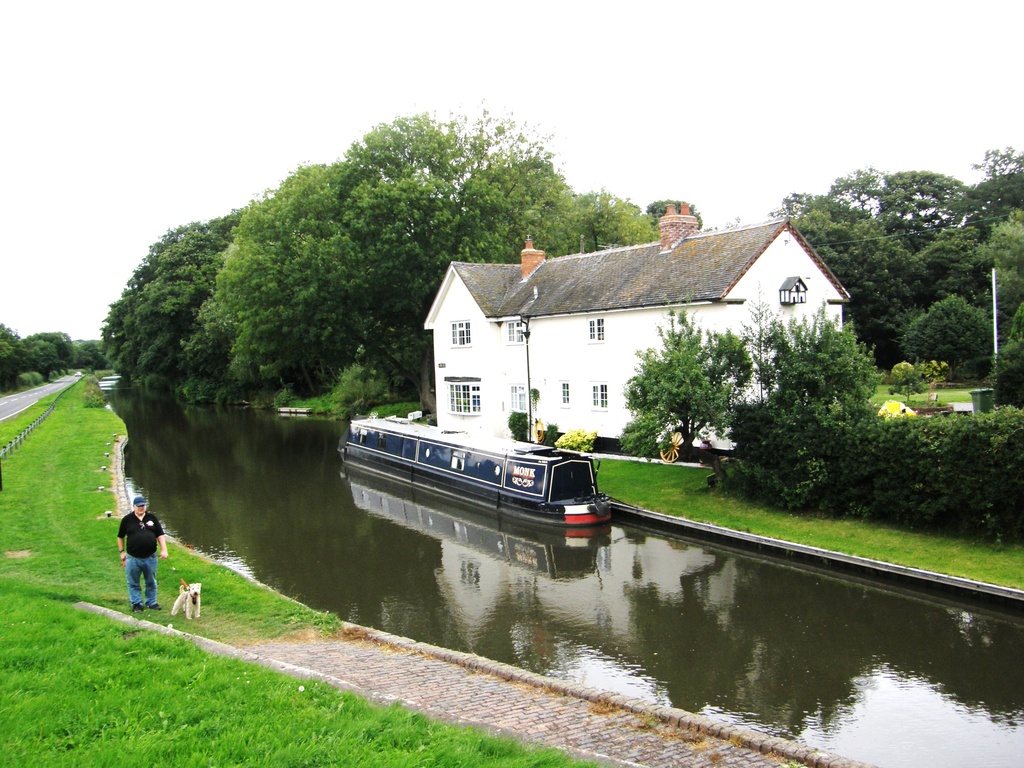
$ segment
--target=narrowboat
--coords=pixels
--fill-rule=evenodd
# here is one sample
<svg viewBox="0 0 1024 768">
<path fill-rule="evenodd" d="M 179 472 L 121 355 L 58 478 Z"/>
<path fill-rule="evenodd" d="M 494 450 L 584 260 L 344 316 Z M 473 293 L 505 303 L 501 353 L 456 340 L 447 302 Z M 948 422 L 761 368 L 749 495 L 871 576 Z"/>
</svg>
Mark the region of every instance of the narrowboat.
<svg viewBox="0 0 1024 768">
<path fill-rule="evenodd" d="M 592 458 L 584 454 L 541 445 L 448 431 L 395 417 L 352 420 L 339 445 L 339 451 L 345 464 L 352 463 L 369 470 L 493 507 L 503 514 L 568 526 L 591 526 L 609 522 L 611 515 L 610 498 L 597 489 L 597 466 Z"/>
</svg>

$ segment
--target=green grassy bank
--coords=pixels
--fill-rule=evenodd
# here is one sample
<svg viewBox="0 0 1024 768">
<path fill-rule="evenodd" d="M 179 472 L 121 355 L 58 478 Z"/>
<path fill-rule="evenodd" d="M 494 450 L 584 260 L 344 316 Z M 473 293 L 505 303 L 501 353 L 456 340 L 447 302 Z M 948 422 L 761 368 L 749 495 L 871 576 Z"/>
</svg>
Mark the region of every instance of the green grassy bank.
<svg viewBox="0 0 1024 768">
<path fill-rule="evenodd" d="M 110 490 L 113 480 L 109 444 L 125 425 L 110 410 L 83 407 L 78 384 L 59 402 L 55 411 L 3 465 L 3 489 L 0 493 L 0 591 L 4 606 L 0 626 L 0 766 L 211 766 L 560 766 L 581 765 L 556 752 L 528 749 L 516 742 L 434 723 L 397 707 L 381 708 L 318 682 L 302 681 L 233 659 L 210 656 L 184 639 L 136 629 L 72 607 L 81 600 L 125 612 L 127 597 L 115 542 L 118 523 Z M 145 618 L 167 622 L 179 571 L 217 596 L 216 609 L 204 611 L 199 632 L 230 644 L 297 633 L 334 632 L 340 625 L 335 617 L 306 608 L 171 543 L 169 559 L 160 563 L 162 613 L 147 612 Z M 0 444 L 4 445 L 45 410 L 46 402 L 0 425 Z"/>
</svg>

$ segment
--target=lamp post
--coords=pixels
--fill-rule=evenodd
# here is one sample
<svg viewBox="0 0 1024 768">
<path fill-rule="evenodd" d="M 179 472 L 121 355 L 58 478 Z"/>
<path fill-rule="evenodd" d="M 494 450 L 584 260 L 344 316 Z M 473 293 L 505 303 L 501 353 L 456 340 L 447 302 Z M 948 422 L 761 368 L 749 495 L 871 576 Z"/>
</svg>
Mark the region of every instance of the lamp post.
<svg viewBox="0 0 1024 768">
<path fill-rule="evenodd" d="M 529 326 L 529 316 L 520 316 L 524 326 L 523 332 L 526 355 L 526 389 L 528 412 L 528 441 L 533 442 L 533 426 L 532 407 L 529 348 L 530 331 Z"/>
</svg>

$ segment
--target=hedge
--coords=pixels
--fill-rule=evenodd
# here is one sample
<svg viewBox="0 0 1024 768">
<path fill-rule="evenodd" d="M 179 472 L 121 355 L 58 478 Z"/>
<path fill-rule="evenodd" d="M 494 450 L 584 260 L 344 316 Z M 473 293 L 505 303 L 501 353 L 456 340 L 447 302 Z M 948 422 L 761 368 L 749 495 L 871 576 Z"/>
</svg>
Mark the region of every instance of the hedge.
<svg viewBox="0 0 1024 768">
<path fill-rule="evenodd" d="M 1024 410 L 1005 408 L 986 414 L 883 419 L 874 416 L 830 422 L 791 423 L 780 429 L 768 419 L 747 420 L 745 438 L 758 440 L 754 449 L 739 450 L 739 484 L 748 494 L 786 509 L 816 509 L 843 516 L 852 515 L 903 526 L 983 535 L 996 540 L 1024 540 Z"/>
</svg>

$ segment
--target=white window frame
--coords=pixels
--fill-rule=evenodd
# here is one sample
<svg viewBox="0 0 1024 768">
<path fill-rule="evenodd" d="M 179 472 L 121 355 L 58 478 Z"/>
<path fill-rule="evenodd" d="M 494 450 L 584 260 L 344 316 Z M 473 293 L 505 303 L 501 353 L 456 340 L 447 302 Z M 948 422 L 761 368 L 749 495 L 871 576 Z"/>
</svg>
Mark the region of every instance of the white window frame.
<svg viewBox="0 0 1024 768">
<path fill-rule="evenodd" d="M 452 339 L 452 347 L 467 347 L 472 345 L 471 332 L 471 321 L 466 320 L 454 321 L 451 323 Z"/>
<path fill-rule="evenodd" d="M 608 386 L 607 382 L 592 382 L 592 405 L 594 410 L 600 410 L 604 411 L 608 410 Z"/>
<path fill-rule="evenodd" d="M 527 390 L 525 384 L 512 384 L 510 387 L 510 411 L 521 412 L 525 413 L 528 412 Z"/>
<path fill-rule="evenodd" d="M 605 340 L 605 321 L 603 317 L 596 318 L 593 318 L 588 321 L 589 331 L 589 343 L 603 343 Z"/>
<path fill-rule="evenodd" d="M 473 415 L 481 413 L 481 386 L 477 383 L 448 382 L 448 405 L 450 413 L 461 415 Z"/>
<path fill-rule="evenodd" d="M 508 344 L 513 345 L 523 344 L 525 340 L 525 324 L 521 321 L 506 321 L 507 331 L 506 340 Z"/>
<path fill-rule="evenodd" d="M 571 404 L 570 395 L 571 389 L 569 381 L 561 381 L 560 384 L 561 399 L 560 404 L 562 408 L 569 408 Z"/>
</svg>

